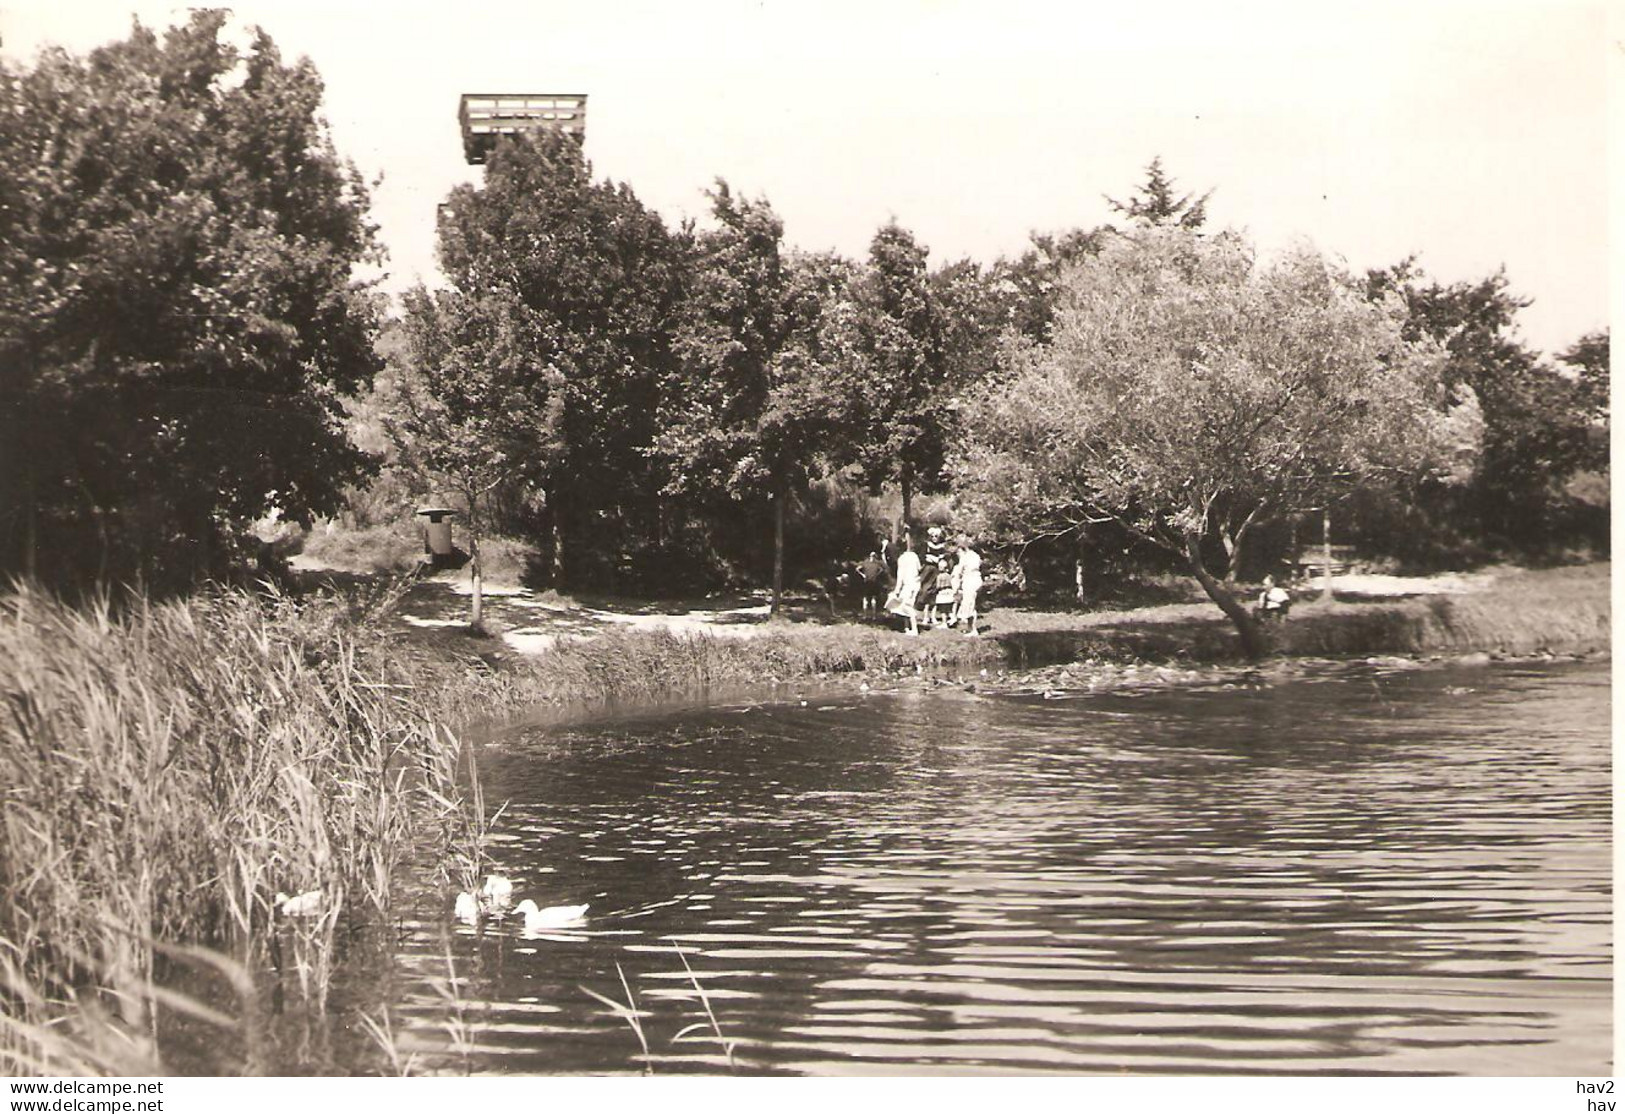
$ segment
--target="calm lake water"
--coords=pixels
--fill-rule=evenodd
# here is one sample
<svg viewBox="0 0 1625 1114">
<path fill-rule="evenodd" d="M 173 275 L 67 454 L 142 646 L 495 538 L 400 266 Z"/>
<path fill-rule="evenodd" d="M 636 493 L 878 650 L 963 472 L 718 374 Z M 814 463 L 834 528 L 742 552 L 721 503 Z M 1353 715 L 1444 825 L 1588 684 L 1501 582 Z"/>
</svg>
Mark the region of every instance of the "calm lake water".
<svg viewBox="0 0 1625 1114">
<path fill-rule="evenodd" d="M 976 696 L 955 688 L 813 700 L 806 706 L 717 707 L 513 733 L 480 751 L 488 802 L 505 802 L 492 852 L 522 894 L 543 904 L 592 903 L 583 929 L 532 938 L 509 920 L 475 934 L 437 905 L 406 926 L 394 1020 L 400 1044 L 431 1071 L 640 1072 L 646 1063 L 637 1033 L 586 990 L 636 1006 L 655 1073 L 730 1071 L 704 1007 L 733 1046 L 733 1070 L 752 1073 L 1030 1072 L 1611 1074 L 1612 1061 L 1609 665 L 1591 663 L 1381 670 L 1361 665 L 1255 688 L 1122 695 Z M 456 1006 L 448 1004 L 447 950 L 457 973 Z"/>
</svg>

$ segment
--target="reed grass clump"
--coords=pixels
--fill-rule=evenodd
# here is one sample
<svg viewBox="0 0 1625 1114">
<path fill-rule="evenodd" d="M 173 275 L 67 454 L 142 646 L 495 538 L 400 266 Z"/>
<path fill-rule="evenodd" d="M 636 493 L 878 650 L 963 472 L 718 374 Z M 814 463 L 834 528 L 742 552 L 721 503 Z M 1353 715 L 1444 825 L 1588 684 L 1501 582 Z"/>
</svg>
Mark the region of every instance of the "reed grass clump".
<svg viewBox="0 0 1625 1114">
<path fill-rule="evenodd" d="M 475 828 L 458 765 L 459 742 L 430 716 L 430 703 L 394 665 L 378 618 L 394 603 L 392 594 L 302 602 L 223 589 L 162 605 L 142 599 L 72 608 L 24 585 L 0 601 L 0 784 L 4 802 L 0 831 L 0 996 L 11 1023 L 0 1036 L 0 1070 L 70 1070 L 77 1065 L 45 1036 L 56 1019 L 102 1016 L 137 1044 L 156 1038 L 168 1002 L 156 964 L 164 947 L 193 941 L 225 950 L 248 971 L 273 971 L 317 1013 L 325 1007 L 340 928 L 384 919 L 398 867 L 427 837 L 447 849 L 466 842 Z M 278 908 L 277 893 L 316 895 L 298 917 Z"/>
</svg>

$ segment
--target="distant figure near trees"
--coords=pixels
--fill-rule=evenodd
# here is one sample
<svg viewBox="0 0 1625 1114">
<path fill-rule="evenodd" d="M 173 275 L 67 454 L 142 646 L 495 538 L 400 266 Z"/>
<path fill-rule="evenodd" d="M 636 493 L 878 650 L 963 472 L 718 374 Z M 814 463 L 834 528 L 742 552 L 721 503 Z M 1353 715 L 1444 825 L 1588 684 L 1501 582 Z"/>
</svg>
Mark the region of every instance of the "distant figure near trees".
<svg viewBox="0 0 1625 1114">
<path fill-rule="evenodd" d="M 1256 610 L 1259 618 L 1269 620 L 1283 620 L 1289 613 L 1292 601 L 1290 593 L 1286 588 L 1278 585 L 1272 575 L 1265 575 Z"/>
</svg>

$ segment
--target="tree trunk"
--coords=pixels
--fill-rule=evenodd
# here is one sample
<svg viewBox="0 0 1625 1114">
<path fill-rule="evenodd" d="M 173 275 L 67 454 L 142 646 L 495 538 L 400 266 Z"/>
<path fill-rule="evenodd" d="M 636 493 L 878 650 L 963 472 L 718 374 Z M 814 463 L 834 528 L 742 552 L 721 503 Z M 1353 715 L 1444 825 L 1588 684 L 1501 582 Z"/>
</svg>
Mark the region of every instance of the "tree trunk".
<svg viewBox="0 0 1625 1114">
<path fill-rule="evenodd" d="M 905 467 L 900 473 L 901 505 L 901 516 L 899 524 L 899 537 L 908 530 L 912 516 L 911 512 L 912 502 L 912 479 L 910 470 Z"/>
<path fill-rule="evenodd" d="M 1244 652 L 1250 660 L 1259 660 L 1267 654 L 1266 642 L 1255 618 L 1207 569 L 1202 559 L 1200 537 L 1189 533 L 1186 537 L 1186 558 L 1191 571 L 1209 597 L 1232 620 L 1240 636 Z"/>
<path fill-rule="evenodd" d="M 769 613 L 775 617 L 780 613 L 783 579 L 784 531 L 785 504 L 788 500 L 788 482 L 782 482 L 774 498 L 774 555 L 771 608 Z"/>
<path fill-rule="evenodd" d="M 1221 528 L 1219 533 L 1226 558 L 1226 564 L 1222 580 L 1227 585 L 1234 585 L 1237 575 L 1238 561 L 1237 556 L 1238 544 L 1227 528 Z"/>
</svg>

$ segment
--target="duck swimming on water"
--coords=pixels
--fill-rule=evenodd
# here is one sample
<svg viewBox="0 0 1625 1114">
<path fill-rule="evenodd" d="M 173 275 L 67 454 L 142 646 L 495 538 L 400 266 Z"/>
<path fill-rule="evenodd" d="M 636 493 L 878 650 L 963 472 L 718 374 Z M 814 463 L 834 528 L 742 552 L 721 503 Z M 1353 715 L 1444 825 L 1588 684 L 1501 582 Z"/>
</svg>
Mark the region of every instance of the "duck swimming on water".
<svg viewBox="0 0 1625 1114">
<path fill-rule="evenodd" d="M 506 876 L 499 873 L 487 875 L 480 895 L 491 907 L 504 909 L 512 902 L 513 882 Z"/>
<path fill-rule="evenodd" d="M 483 917 L 501 918 L 511 904 L 513 885 L 510 879 L 500 874 L 492 874 L 487 877 L 482 887 L 477 893 L 464 891 L 458 894 L 454 906 L 454 915 L 458 920 L 468 924 L 475 924 Z"/>
<path fill-rule="evenodd" d="M 583 921 L 590 906 L 587 904 L 538 908 L 532 899 L 524 899 L 514 909 L 514 914 L 523 916 L 526 929 L 532 931 L 576 925 Z"/>
</svg>

